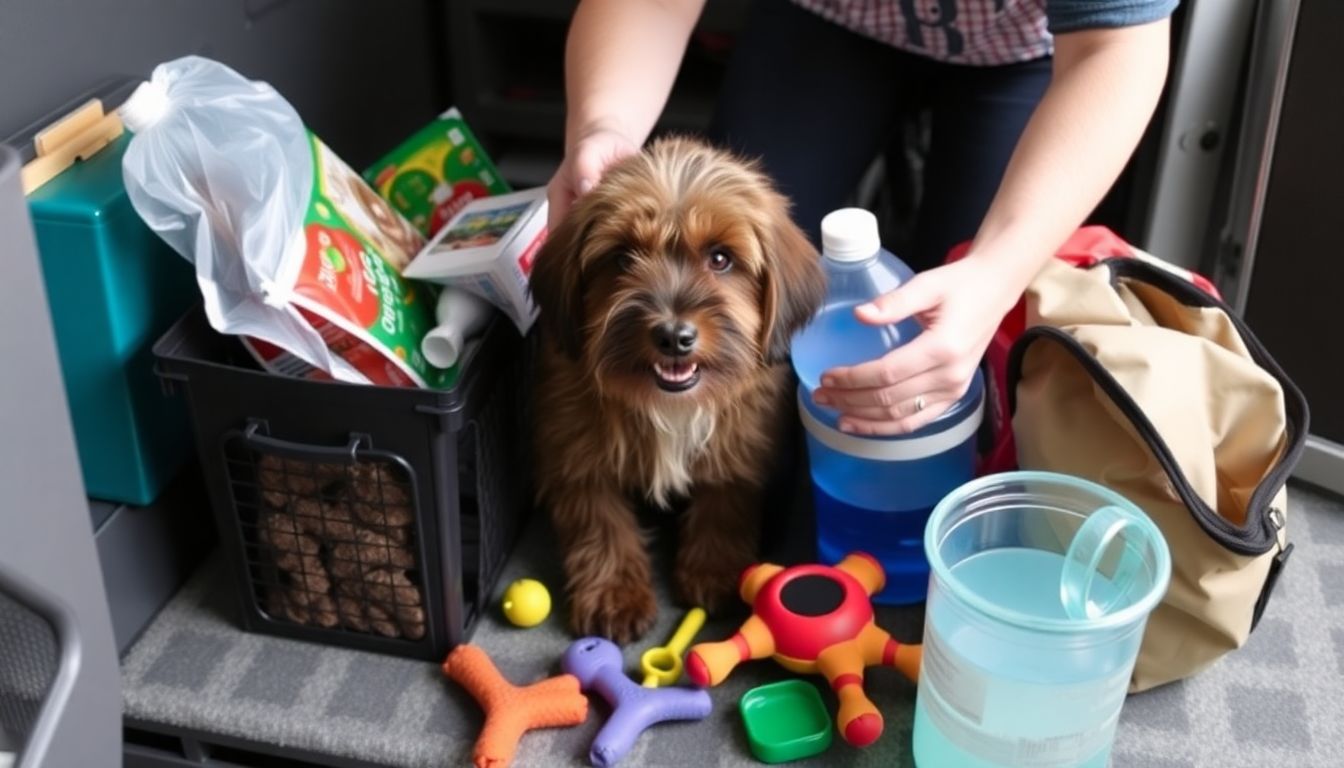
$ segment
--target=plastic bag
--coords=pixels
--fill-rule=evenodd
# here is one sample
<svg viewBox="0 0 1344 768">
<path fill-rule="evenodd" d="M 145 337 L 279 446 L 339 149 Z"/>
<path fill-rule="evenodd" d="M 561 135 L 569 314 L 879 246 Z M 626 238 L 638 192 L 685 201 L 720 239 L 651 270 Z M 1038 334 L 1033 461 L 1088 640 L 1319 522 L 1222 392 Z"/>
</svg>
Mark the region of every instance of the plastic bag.
<svg viewBox="0 0 1344 768">
<path fill-rule="evenodd" d="M 224 65 L 195 55 L 160 64 L 118 112 L 133 135 L 123 160 L 123 175 L 130 201 L 149 227 L 194 265 L 207 316 L 216 331 L 253 337 L 276 345 L 344 382 L 367 380 L 332 352 L 290 300 L 306 246 L 303 224 L 312 191 L 313 157 L 307 130 L 297 112 L 268 84 L 251 81 Z"/>
</svg>

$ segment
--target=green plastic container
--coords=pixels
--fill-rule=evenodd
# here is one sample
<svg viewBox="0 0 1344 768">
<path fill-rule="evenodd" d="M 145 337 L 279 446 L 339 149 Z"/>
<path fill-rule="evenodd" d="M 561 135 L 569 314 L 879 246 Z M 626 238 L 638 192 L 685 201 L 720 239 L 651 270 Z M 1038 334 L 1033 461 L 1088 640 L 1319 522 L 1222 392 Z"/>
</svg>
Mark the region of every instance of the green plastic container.
<svg viewBox="0 0 1344 768">
<path fill-rule="evenodd" d="M 779 763 L 802 759 L 822 753 L 830 746 L 833 736 L 832 719 L 815 686 L 803 679 L 788 679 L 756 687 L 745 693 L 740 700 L 739 705 L 750 747 L 756 758 L 766 763 Z"/>
<path fill-rule="evenodd" d="M 165 397 L 155 373 L 151 346 L 200 296 L 191 265 L 163 242 L 142 222 L 125 193 L 120 162 L 130 137 L 127 132 L 88 159 L 75 164 L 29 194 L 29 203 L 87 496 L 136 506 L 151 504 L 192 454 L 188 419 L 182 398 Z M 8 143 L 29 151 L 31 143 L 18 136 Z M 118 102 L 104 103 L 109 112 Z"/>
</svg>

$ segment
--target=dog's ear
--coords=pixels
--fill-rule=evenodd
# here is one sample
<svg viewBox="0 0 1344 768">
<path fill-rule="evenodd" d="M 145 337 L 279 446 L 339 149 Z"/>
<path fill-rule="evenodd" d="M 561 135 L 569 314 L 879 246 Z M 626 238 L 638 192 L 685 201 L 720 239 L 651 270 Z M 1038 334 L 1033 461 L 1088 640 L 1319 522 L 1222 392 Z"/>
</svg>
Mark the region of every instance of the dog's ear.
<svg viewBox="0 0 1344 768">
<path fill-rule="evenodd" d="M 761 346 L 767 363 L 788 362 L 792 336 L 814 317 L 824 299 L 826 287 L 825 276 L 820 264 L 818 252 L 789 216 L 786 204 L 779 204 L 760 236 L 765 255 L 763 317 Z"/>
<path fill-rule="evenodd" d="M 587 217 L 579 215 L 573 207 L 553 231 L 549 232 L 537 255 L 529 282 L 531 295 L 538 308 L 538 321 L 544 334 L 552 338 L 559 350 L 571 359 L 577 359 L 581 353 L 584 318 L 582 268 L 580 257 L 587 231 Z"/>
</svg>

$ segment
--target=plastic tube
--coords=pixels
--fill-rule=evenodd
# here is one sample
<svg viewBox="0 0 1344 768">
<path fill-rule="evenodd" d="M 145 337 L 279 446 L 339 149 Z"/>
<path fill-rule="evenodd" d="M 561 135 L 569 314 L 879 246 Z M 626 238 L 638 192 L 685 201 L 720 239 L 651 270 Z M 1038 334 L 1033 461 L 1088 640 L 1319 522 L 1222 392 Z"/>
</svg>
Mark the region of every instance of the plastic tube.
<svg viewBox="0 0 1344 768">
<path fill-rule="evenodd" d="M 492 310 L 491 305 L 481 298 L 465 290 L 452 286 L 444 286 L 436 307 L 437 326 L 427 333 L 421 344 L 421 351 L 427 361 L 437 368 L 450 368 L 458 361 L 466 341 L 484 328 Z"/>
</svg>

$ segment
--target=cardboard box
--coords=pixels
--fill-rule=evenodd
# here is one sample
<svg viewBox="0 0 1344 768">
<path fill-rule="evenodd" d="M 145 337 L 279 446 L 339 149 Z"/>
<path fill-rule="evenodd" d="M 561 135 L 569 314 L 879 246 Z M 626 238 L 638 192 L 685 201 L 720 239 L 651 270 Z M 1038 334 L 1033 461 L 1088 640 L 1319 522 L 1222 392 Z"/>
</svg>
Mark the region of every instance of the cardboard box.
<svg viewBox="0 0 1344 768">
<path fill-rule="evenodd" d="M 455 285 L 479 295 L 509 316 L 521 333 L 526 334 L 535 320 L 537 311 L 531 300 L 529 284 L 534 259 L 546 235 L 547 201 L 544 186 L 477 200 L 470 203 L 447 223 L 403 270 L 405 277 L 443 285 Z"/>
<path fill-rule="evenodd" d="M 457 109 L 451 107 L 365 170 L 364 178 L 426 237 L 434 235 L 472 200 L 513 191 L 503 178 Z"/>
</svg>

